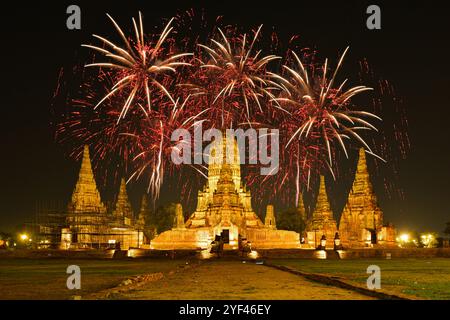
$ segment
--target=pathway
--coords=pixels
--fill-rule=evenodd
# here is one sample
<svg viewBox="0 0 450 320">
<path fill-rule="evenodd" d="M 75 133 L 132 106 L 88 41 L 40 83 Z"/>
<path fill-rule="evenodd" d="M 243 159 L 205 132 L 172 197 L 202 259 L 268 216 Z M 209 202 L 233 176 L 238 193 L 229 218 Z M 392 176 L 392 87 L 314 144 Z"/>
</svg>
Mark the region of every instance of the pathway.
<svg viewBox="0 0 450 320">
<path fill-rule="evenodd" d="M 158 299 L 171 300 L 184 299 L 188 300 L 219 299 L 251 299 L 258 300 L 262 299 L 273 300 L 279 299 L 324 300 L 343 299 L 348 300 L 373 299 L 359 293 L 348 290 L 309 281 L 302 277 L 254 263 L 237 261 L 212 260 L 205 262 L 200 265 L 166 275 L 160 280 L 145 284 L 137 289 L 114 295 L 113 299 Z"/>
</svg>

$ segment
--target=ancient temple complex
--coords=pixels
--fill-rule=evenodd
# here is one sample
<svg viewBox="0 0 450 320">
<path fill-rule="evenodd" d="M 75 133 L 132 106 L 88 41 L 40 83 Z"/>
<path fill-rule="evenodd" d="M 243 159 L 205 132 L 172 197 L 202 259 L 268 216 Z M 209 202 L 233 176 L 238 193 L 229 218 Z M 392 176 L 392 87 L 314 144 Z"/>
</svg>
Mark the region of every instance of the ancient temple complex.
<svg viewBox="0 0 450 320">
<path fill-rule="evenodd" d="M 230 141 L 225 138 L 222 143 L 218 143 L 211 149 L 208 169 L 208 180 L 203 189 L 199 191 L 196 210 L 184 224 L 179 220 L 183 217 L 181 210 L 181 205 L 178 206 L 177 221 L 173 229 L 162 233 L 151 241 L 151 249 L 200 249 L 207 248 L 216 235 L 221 235 L 225 241 L 225 249 L 237 249 L 239 239 L 244 238 L 251 243 L 252 248 L 300 248 L 299 234 L 293 231 L 277 230 L 273 206 L 268 206 L 264 224 L 252 209 L 251 194 L 242 183 L 241 178 L 239 153 L 236 141 Z"/>
<path fill-rule="evenodd" d="M 92 170 L 88 146 L 85 146 L 83 154 L 79 176 L 67 209 L 66 226 L 62 229 L 61 236 L 61 247 L 65 249 L 100 248 L 115 247 L 119 245 L 121 248 L 138 247 L 142 245 L 144 240 L 144 221 L 145 207 L 141 209 L 138 219 L 134 219 L 134 214 L 129 201 L 124 178 L 122 179 L 115 206 L 109 212 L 102 200 L 96 184 Z"/>
<path fill-rule="evenodd" d="M 146 248 L 162 250 L 179 249 L 207 249 L 217 235 L 221 235 L 225 242 L 224 249 L 238 249 L 239 239 L 245 239 L 256 249 L 295 248 L 317 248 L 323 236 L 327 239 L 326 248 L 333 249 L 334 239 L 338 234 L 343 248 L 352 248 L 395 245 L 395 230 L 393 225 L 383 225 L 383 214 L 377 202 L 370 179 L 367 167 L 365 151 L 360 149 L 354 181 L 340 219 L 338 226 L 329 203 L 325 182 L 325 178 L 321 175 L 316 204 L 311 214 L 304 204 L 302 195 L 300 195 L 297 212 L 307 227 L 301 238 L 297 232 L 277 229 L 276 216 L 272 205 L 267 206 L 263 222 L 253 210 L 251 194 L 241 179 L 240 156 L 236 140 L 224 138 L 223 143 L 216 143 L 210 150 L 207 182 L 198 193 L 196 209 L 186 221 L 181 204 L 177 205 L 172 229 L 161 233 L 151 240 L 155 232 L 146 230 L 146 220 L 149 214 L 148 201 L 147 196 L 143 197 L 140 210 L 136 218 L 129 200 L 125 179 L 121 181 L 115 205 L 107 207 L 102 200 L 93 175 L 88 146 L 84 148 L 78 180 L 67 208 L 64 225 L 61 231 L 61 248 L 69 249 L 118 247 L 119 243 L 122 249 L 135 248 Z"/>
</svg>

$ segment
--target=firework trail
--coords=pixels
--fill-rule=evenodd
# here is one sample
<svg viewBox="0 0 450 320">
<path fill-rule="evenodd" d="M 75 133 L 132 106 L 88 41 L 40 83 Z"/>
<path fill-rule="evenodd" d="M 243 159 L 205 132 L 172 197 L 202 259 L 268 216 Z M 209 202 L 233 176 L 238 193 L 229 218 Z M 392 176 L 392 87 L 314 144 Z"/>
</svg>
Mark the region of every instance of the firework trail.
<svg viewBox="0 0 450 320">
<path fill-rule="evenodd" d="M 208 120 L 213 128 L 226 128 L 235 127 L 244 122 L 251 125 L 256 113 L 263 113 L 263 108 L 270 105 L 269 100 L 276 98 L 270 91 L 267 67 L 269 63 L 280 58 L 274 55 L 263 55 L 261 50 L 255 48 L 262 26 L 254 32 L 253 38 L 248 39 L 247 34 L 240 34 L 230 28 L 228 37 L 223 29 L 217 28 L 218 36 L 210 38 L 210 46 L 198 44 L 200 50 L 196 59 L 196 69 L 188 85 L 191 92 L 198 96 L 197 103 L 198 110 L 208 109 Z"/>
<path fill-rule="evenodd" d="M 159 108 L 158 101 L 166 97 L 174 106 L 175 101 L 165 84 L 169 73 L 175 73 L 177 67 L 190 65 L 182 59 L 193 54 L 189 53 L 175 53 L 175 47 L 166 44 L 172 29 L 171 25 L 173 18 L 169 21 L 156 42 L 152 41 L 145 41 L 142 16 L 140 12 L 138 22 L 132 18 L 135 35 L 135 39 L 127 38 L 121 28 L 109 14 L 107 15 L 120 35 L 125 47 L 121 47 L 101 36 L 94 34 L 93 37 L 101 41 L 103 47 L 91 45 L 81 45 L 95 51 L 107 58 L 107 62 L 97 62 L 86 65 L 86 67 L 98 67 L 110 70 L 116 80 L 110 90 L 95 106 L 95 109 L 106 100 L 116 95 L 125 100 L 122 107 L 118 120 L 125 118 L 130 107 L 134 104 L 140 105 L 145 101 L 146 105 L 145 109 L 152 110 L 152 104 Z"/>
<path fill-rule="evenodd" d="M 273 99 L 291 114 L 275 120 L 282 133 L 281 134 L 280 163 L 281 170 L 276 183 L 278 187 L 287 185 L 295 186 L 295 200 L 297 204 L 303 184 L 309 189 L 312 176 L 323 174 L 325 169 L 335 177 L 335 173 L 333 169 L 337 151 L 335 147 L 336 143 L 348 159 L 346 142 L 355 141 L 363 145 L 367 152 L 377 157 L 369 145 L 363 138 L 359 131 L 373 130 L 378 131 L 376 127 L 364 118 L 382 119 L 372 113 L 361 111 L 350 102 L 352 98 L 361 93 L 373 89 L 363 86 L 357 86 L 345 89 L 347 79 L 336 85 L 336 77 L 347 52 L 348 47 L 341 56 L 334 71 L 330 72 L 327 58 L 322 66 L 310 65 L 304 65 L 298 55 L 292 51 L 292 59 L 288 65 L 283 65 L 284 74 L 269 73 L 273 80 L 271 84 L 277 87 L 281 92 Z M 260 183 L 269 182 L 273 184 L 272 177 L 268 176 L 254 180 Z"/>
<path fill-rule="evenodd" d="M 83 45 L 98 53 L 106 61 L 90 63 L 86 67 L 99 67 L 83 84 L 80 97 L 69 101 L 73 108 L 56 131 L 61 142 L 78 141 L 75 152 L 85 143 L 93 147 L 95 159 L 111 168 L 107 160 L 121 158 L 120 170 L 131 180 L 149 179 L 147 190 L 155 200 L 159 197 L 162 184 L 168 177 L 175 178 L 177 190 L 190 195 L 192 179 L 205 177 L 207 168 L 203 165 L 198 166 L 174 165 L 170 154 L 180 146 L 171 140 L 173 130 L 183 128 L 193 133 L 195 124 L 202 123 L 205 129 L 210 128 L 226 129 L 239 127 L 270 128 L 280 130 L 280 165 L 278 174 L 271 176 L 260 176 L 260 165 L 246 165 L 243 169 L 245 179 L 253 193 L 271 199 L 280 196 L 287 202 L 294 194 L 296 204 L 302 191 L 318 175 L 327 171 L 336 177 L 340 158 L 349 156 L 349 147 L 363 146 L 367 152 L 382 160 L 366 138 L 368 132 L 378 130 L 370 120 L 382 120 L 378 116 L 360 108 L 353 97 L 373 89 L 362 85 L 347 88 L 347 79 L 338 83 L 338 74 L 348 49 L 340 57 L 335 68 L 331 69 L 327 59 L 322 65 L 316 62 L 316 54 L 305 49 L 289 50 L 279 55 L 265 54 L 258 46 L 262 25 L 252 32 L 252 36 L 237 31 L 237 27 L 213 28 L 206 41 L 201 41 L 190 26 L 183 28 L 188 34 L 181 33 L 171 25 L 177 25 L 181 31 L 185 16 L 170 20 L 160 34 L 144 34 L 142 16 L 139 12 L 138 20 L 133 19 L 134 37 L 127 37 L 115 21 L 108 15 L 123 42 L 122 48 L 106 38 L 94 35 L 101 42 L 101 46 Z M 188 20 L 194 20 L 193 13 L 188 11 Z M 272 42 L 277 35 L 271 34 Z"/>
</svg>

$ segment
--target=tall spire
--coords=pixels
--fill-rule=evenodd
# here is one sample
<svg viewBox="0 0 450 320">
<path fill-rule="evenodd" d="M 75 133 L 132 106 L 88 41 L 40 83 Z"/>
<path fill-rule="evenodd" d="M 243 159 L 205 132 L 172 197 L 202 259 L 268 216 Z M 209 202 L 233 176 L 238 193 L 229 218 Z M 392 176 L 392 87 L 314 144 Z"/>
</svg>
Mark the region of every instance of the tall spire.
<svg viewBox="0 0 450 320">
<path fill-rule="evenodd" d="M 297 210 L 303 222 L 306 222 L 307 220 L 307 214 L 306 209 L 304 204 L 303 195 L 300 191 L 297 207 Z"/>
<path fill-rule="evenodd" d="M 232 176 L 232 171 L 230 167 L 230 164 L 226 163 L 224 163 L 220 171 L 220 176 L 217 185 L 217 192 L 225 193 L 228 192 L 236 192 L 236 187 L 233 181 Z"/>
<path fill-rule="evenodd" d="M 363 241 L 364 233 L 365 229 L 375 230 L 379 229 L 383 223 L 383 214 L 381 210 L 378 206 L 376 197 L 371 183 L 367 166 L 365 152 L 362 147 L 359 151 L 359 156 L 354 181 L 348 197 L 347 202 L 342 213 L 339 226 L 341 237 L 344 242 L 349 241 Z"/>
<path fill-rule="evenodd" d="M 270 229 L 276 229 L 276 222 L 273 205 L 267 205 L 266 210 L 265 222 L 265 226 Z"/>
<path fill-rule="evenodd" d="M 144 227 L 146 224 L 149 218 L 150 211 L 149 208 L 148 196 L 144 193 L 143 197 L 142 197 L 140 210 L 139 212 L 137 224 L 142 227 Z"/>
<path fill-rule="evenodd" d="M 71 200 L 68 207 L 69 213 L 90 213 L 94 212 L 101 213 L 106 213 L 106 208 L 101 199 L 100 194 L 97 188 L 92 169 L 88 145 L 84 145 L 84 149 L 81 164 L 78 180 L 74 189 Z"/>
<path fill-rule="evenodd" d="M 363 148 L 359 148 L 359 157 L 357 165 L 357 169 L 355 175 L 355 179 L 353 185 L 353 186 L 358 187 L 359 187 L 367 194 L 371 194 L 372 192 L 372 185 L 370 181 L 367 165 L 365 152 Z"/>
<path fill-rule="evenodd" d="M 208 169 L 208 187 L 211 194 L 217 188 L 217 184 L 221 174 L 222 167 L 227 164 L 231 172 L 231 178 L 235 186 L 235 190 L 239 190 L 241 186 L 240 157 L 237 140 L 233 137 L 228 137 L 223 131 L 222 139 L 214 142 L 210 150 Z"/>
<path fill-rule="evenodd" d="M 337 231 L 337 227 L 335 219 L 333 218 L 333 214 L 328 201 L 325 184 L 325 180 L 324 176 L 320 176 L 320 182 L 319 191 L 317 199 L 317 203 L 313 213 L 311 217 L 308 221 L 306 225 L 306 230 L 309 232 L 314 232 L 314 245 L 317 246 L 317 236 L 325 235 L 327 239 L 333 239 L 336 231 Z"/>
<path fill-rule="evenodd" d="M 172 226 L 176 229 L 185 229 L 185 224 L 182 206 L 180 203 L 177 203 L 176 206 L 175 211 L 174 226 Z"/>
<path fill-rule="evenodd" d="M 316 206 L 313 213 L 313 217 L 320 216 L 326 216 L 330 218 L 332 217 L 332 213 L 328 199 L 325 183 L 325 178 L 324 176 L 320 176 L 320 182 L 319 191 L 317 199 Z"/>
<path fill-rule="evenodd" d="M 120 219 L 123 218 L 125 223 L 126 224 L 131 224 L 131 220 L 133 219 L 133 211 L 130 203 L 129 200 L 126 188 L 126 183 L 124 178 L 122 178 L 119 193 L 117 199 L 116 205 L 113 214 L 115 217 Z"/>
</svg>

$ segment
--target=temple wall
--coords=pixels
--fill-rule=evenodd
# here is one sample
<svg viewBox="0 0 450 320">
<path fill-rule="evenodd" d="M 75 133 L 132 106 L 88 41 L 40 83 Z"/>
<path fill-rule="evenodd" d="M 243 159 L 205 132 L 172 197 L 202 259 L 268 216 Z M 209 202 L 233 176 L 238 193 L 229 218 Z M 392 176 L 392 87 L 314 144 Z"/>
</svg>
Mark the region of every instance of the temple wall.
<svg viewBox="0 0 450 320">
<path fill-rule="evenodd" d="M 151 241 L 150 245 L 151 249 L 162 250 L 185 249 L 202 249 L 207 248 L 210 244 L 212 240 L 212 236 L 211 232 L 209 228 L 199 228 L 195 229 L 174 229 L 164 232 L 157 236 Z"/>
<path fill-rule="evenodd" d="M 294 231 L 278 230 L 273 230 L 264 228 L 260 229 L 256 229 L 248 228 L 246 231 L 246 236 L 248 241 L 250 241 L 253 249 L 271 249 L 294 248 L 300 248 L 300 235 Z"/>
</svg>

